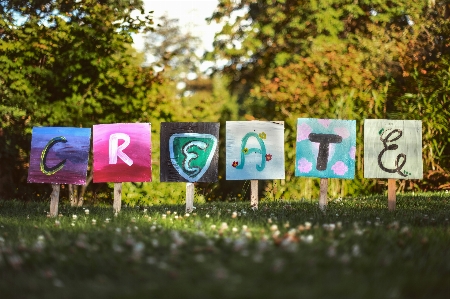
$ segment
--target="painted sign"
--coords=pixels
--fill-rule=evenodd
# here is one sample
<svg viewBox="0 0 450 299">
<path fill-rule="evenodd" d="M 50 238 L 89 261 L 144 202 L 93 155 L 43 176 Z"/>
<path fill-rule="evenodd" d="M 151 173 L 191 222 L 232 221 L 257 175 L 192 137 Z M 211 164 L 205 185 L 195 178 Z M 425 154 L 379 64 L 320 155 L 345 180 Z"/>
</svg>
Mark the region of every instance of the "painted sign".
<svg viewBox="0 0 450 299">
<path fill-rule="evenodd" d="M 284 156 L 284 122 L 248 121 L 226 121 L 226 180 L 253 180 L 276 179 L 285 179 Z"/>
<path fill-rule="evenodd" d="M 297 122 L 296 162 L 295 171 L 295 176 L 326 178 L 338 178 L 353 179 L 355 172 L 356 132 L 356 121 L 351 120 L 299 118 Z"/>
<path fill-rule="evenodd" d="M 160 159 L 161 161 L 160 182 L 215 182 L 218 178 L 218 151 L 219 129 L 219 123 L 166 123 L 161 123 L 160 145 L 161 149 Z"/>
<path fill-rule="evenodd" d="M 85 128 L 53 127 L 34 127 L 32 131 L 32 136 L 30 158 L 30 163 L 28 175 L 28 183 L 73 184 L 82 185 L 86 183 L 86 178 L 90 147 L 91 129 Z"/>
<path fill-rule="evenodd" d="M 134 123 L 122 124 L 110 124 L 94 125 L 93 130 L 93 149 L 94 171 L 93 182 L 146 182 L 151 181 L 151 132 L 149 123 Z"/>
<path fill-rule="evenodd" d="M 400 120 L 366 119 L 364 122 L 364 178 L 385 178 L 408 179 L 423 179 L 422 147 L 422 122 L 415 120 Z"/>
</svg>

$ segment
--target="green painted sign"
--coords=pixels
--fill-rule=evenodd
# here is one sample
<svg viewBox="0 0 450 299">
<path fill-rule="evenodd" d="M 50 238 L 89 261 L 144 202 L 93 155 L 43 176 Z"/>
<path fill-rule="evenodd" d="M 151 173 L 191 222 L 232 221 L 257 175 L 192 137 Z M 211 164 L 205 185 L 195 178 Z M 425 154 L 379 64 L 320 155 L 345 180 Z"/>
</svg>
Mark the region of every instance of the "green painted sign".
<svg viewBox="0 0 450 299">
<path fill-rule="evenodd" d="M 209 167 L 217 147 L 218 142 L 216 137 L 210 134 L 188 133 L 180 133 L 178 134 L 173 134 L 169 140 L 169 153 L 172 164 L 181 176 L 190 182 L 196 182 L 203 176 Z"/>
</svg>

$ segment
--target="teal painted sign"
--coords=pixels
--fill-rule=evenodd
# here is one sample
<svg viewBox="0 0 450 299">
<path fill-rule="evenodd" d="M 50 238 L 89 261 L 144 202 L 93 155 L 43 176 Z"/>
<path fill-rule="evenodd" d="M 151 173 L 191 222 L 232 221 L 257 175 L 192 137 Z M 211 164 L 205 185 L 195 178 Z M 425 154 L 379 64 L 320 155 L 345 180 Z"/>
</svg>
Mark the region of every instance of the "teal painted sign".
<svg viewBox="0 0 450 299">
<path fill-rule="evenodd" d="M 352 120 L 323 119 L 303 118 L 299 118 L 297 124 L 296 162 L 295 173 L 296 176 L 327 178 L 340 178 L 353 179 L 355 172 L 356 134 L 356 121 Z"/>
</svg>

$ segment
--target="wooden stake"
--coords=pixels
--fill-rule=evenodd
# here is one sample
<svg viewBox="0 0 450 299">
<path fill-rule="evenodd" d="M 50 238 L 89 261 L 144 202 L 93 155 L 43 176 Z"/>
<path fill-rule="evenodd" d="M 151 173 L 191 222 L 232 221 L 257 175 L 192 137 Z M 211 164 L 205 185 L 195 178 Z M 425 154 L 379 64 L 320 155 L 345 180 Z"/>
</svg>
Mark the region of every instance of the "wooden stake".
<svg viewBox="0 0 450 299">
<path fill-rule="evenodd" d="M 251 180 L 251 188 L 250 192 L 251 206 L 253 208 L 258 208 L 258 180 Z"/>
<path fill-rule="evenodd" d="M 388 179 L 388 207 L 389 211 L 394 211 L 396 207 L 396 179 Z"/>
<path fill-rule="evenodd" d="M 122 183 L 114 183 L 114 194 L 113 209 L 115 213 L 116 213 L 120 212 L 121 208 L 121 203 L 122 187 Z"/>
<path fill-rule="evenodd" d="M 186 213 L 189 213 L 193 211 L 194 193 L 194 187 L 195 189 L 194 183 L 186 183 Z"/>
<path fill-rule="evenodd" d="M 327 205 L 327 201 L 328 183 L 328 178 L 321 178 L 320 181 L 320 192 L 319 203 L 319 207 L 322 211 L 326 210 Z"/>
<path fill-rule="evenodd" d="M 51 217 L 55 217 L 58 215 L 59 193 L 60 195 L 60 185 L 58 184 L 52 184 L 52 189 L 50 207 L 50 215 Z"/>
</svg>

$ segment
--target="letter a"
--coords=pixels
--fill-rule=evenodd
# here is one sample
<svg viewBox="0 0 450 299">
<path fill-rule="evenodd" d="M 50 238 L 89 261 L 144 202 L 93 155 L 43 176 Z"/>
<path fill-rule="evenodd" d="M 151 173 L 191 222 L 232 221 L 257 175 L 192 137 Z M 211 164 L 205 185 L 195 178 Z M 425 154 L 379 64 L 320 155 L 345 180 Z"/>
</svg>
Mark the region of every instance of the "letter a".
<svg viewBox="0 0 450 299">
<path fill-rule="evenodd" d="M 110 134 L 109 145 L 109 164 L 117 164 L 117 157 L 121 158 L 129 167 L 133 164 L 133 160 L 128 157 L 123 151 L 130 143 L 130 138 L 127 134 L 121 133 L 116 133 L 111 135 Z M 119 146 L 118 143 L 119 143 L 119 139 L 124 140 L 124 143 Z"/>
</svg>

